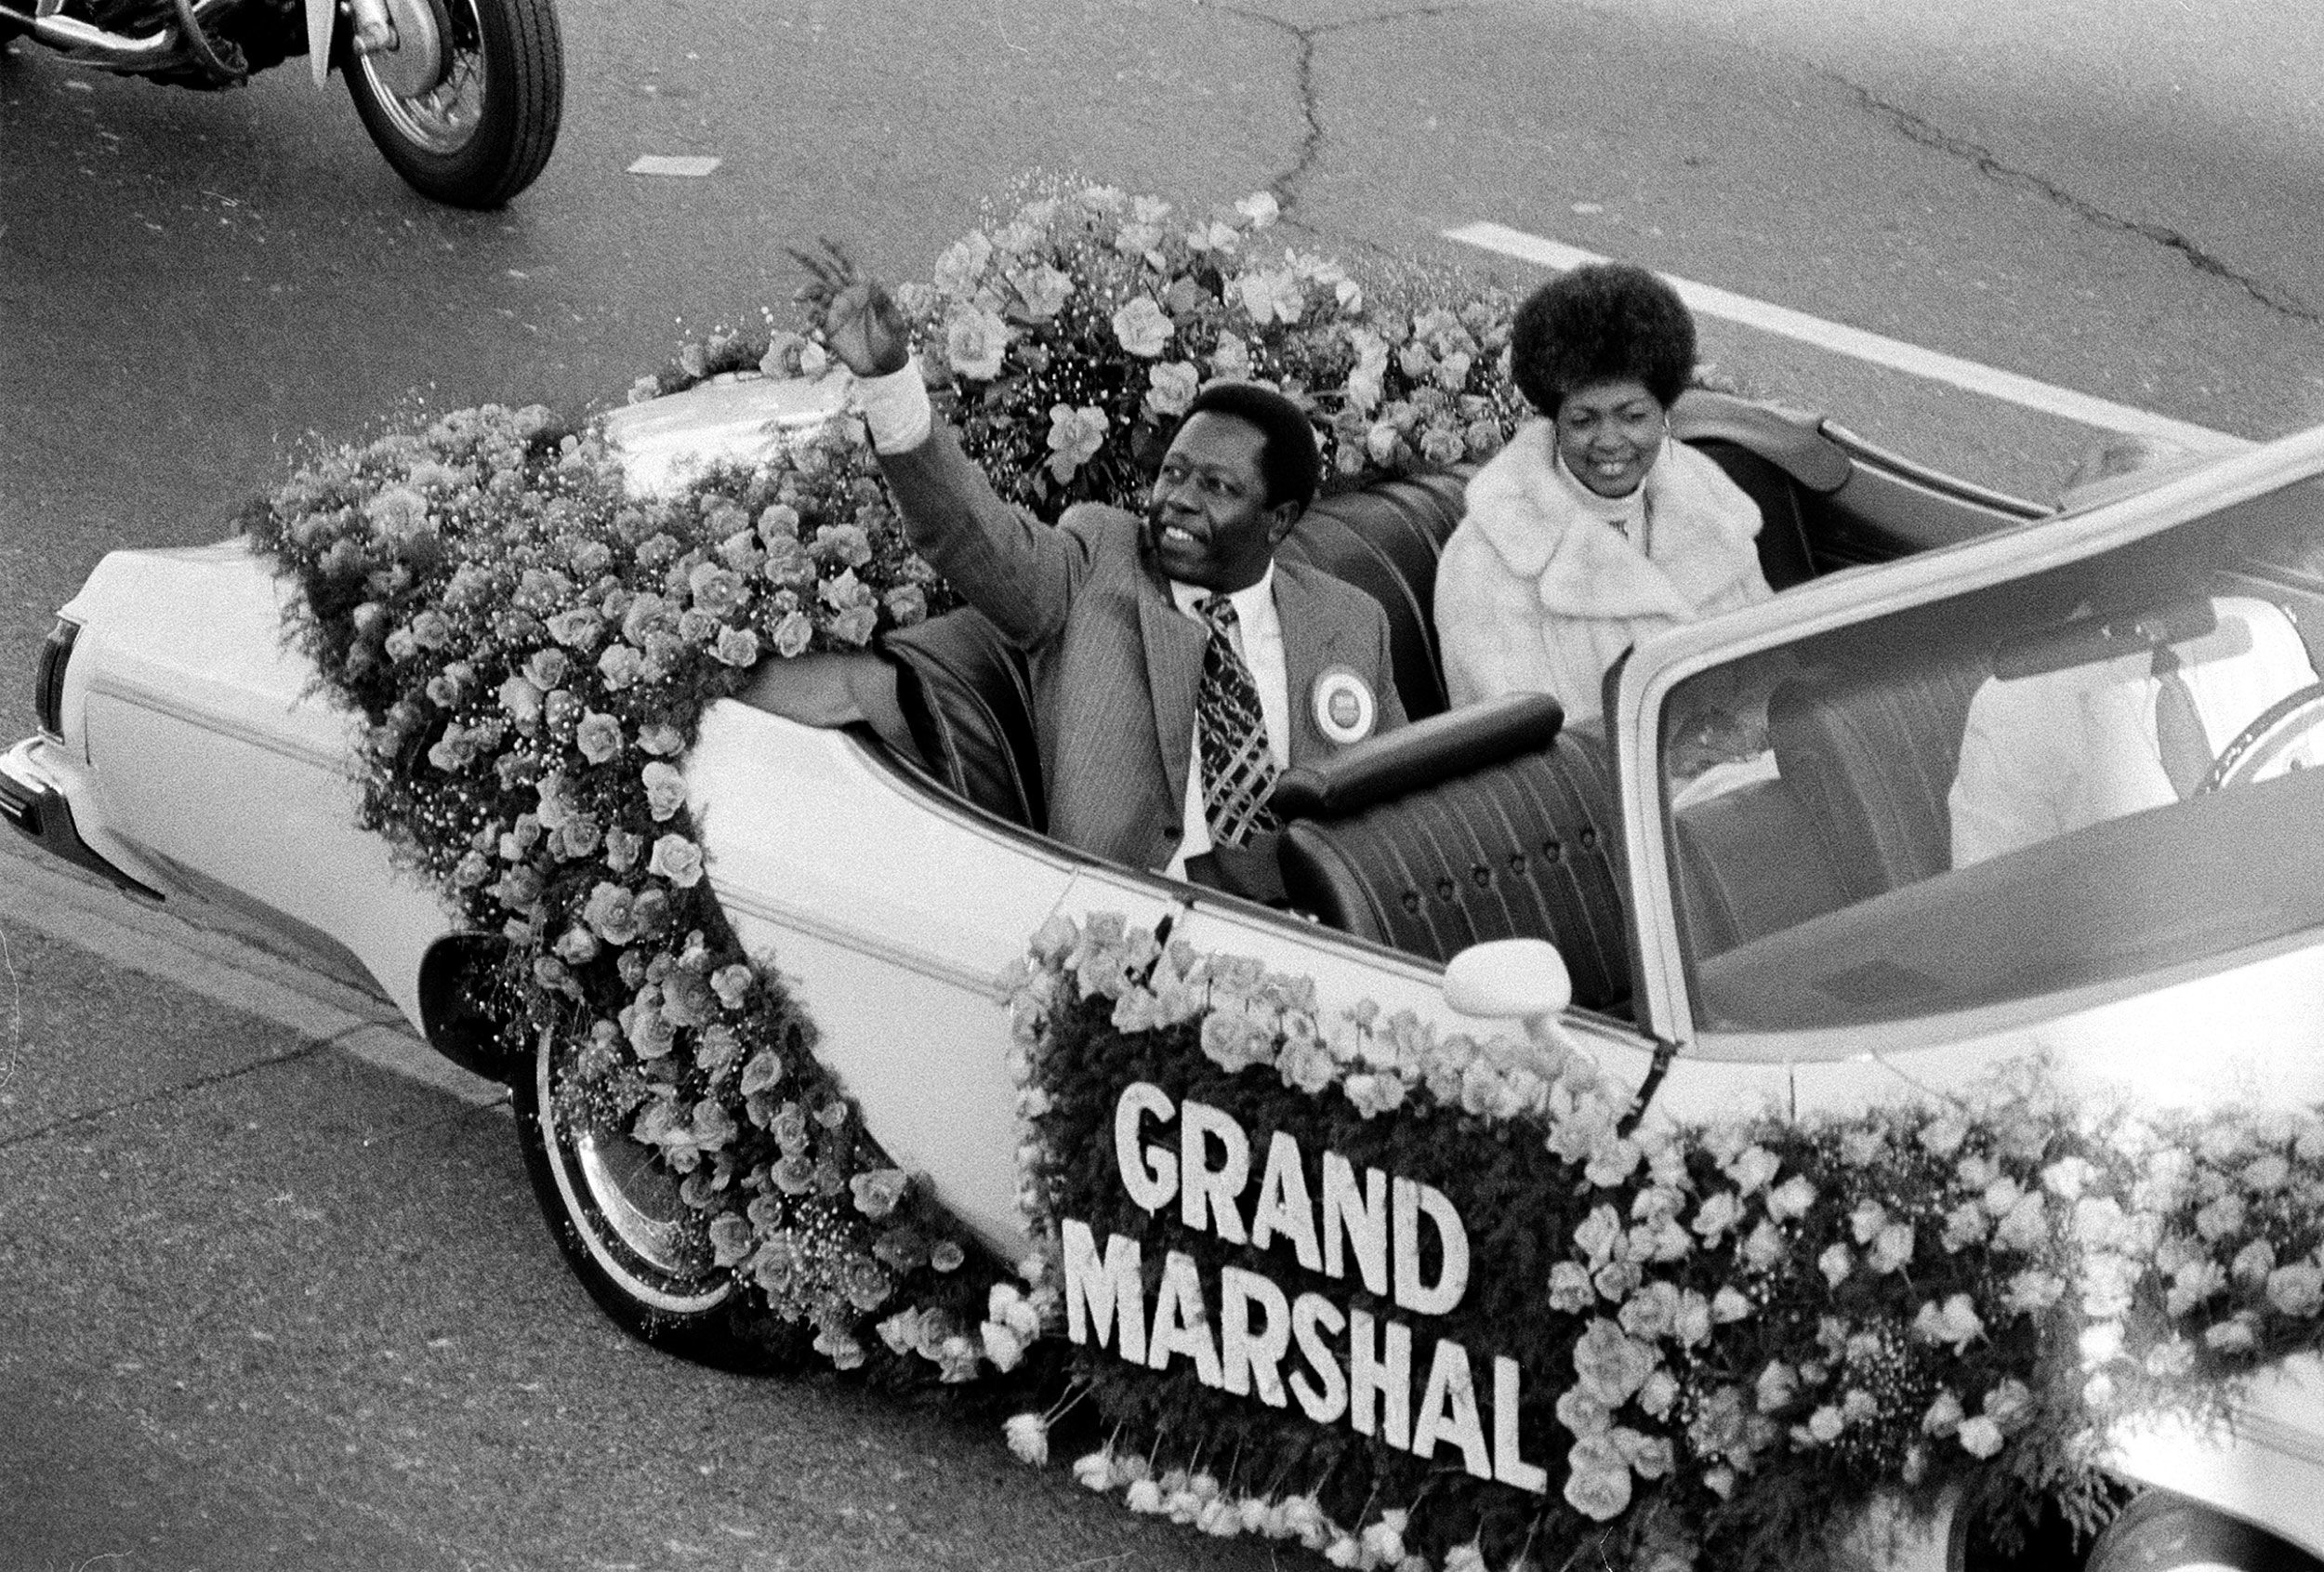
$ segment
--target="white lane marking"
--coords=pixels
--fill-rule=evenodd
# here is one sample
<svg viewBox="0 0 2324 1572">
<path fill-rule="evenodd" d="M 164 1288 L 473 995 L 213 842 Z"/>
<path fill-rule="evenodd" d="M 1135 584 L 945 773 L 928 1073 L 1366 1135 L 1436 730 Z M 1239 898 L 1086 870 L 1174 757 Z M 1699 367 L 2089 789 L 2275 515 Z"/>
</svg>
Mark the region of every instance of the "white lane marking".
<svg viewBox="0 0 2324 1572">
<path fill-rule="evenodd" d="M 339 1047 L 373 1064 L 479 1106 L 504 1099 L 506 1089 L 459 1069 L 410 1031 L 393 1005 L 214 930 L 198 928 L 161 908 L 151 907 L 0 840 L 0 920 L 12 920 L 125 969 L 133 970 L 284 1028 L 309 1041 L 337 1039 Z"/>
<path fill-rule="evenodd" d="M 642 175 L 685 178 L 706 178 L 718 168 L 721 161 L 716 157 L 689 155 L 648 155 L 640 156 L 626 168 L 627 173 Z"/>
<path fill-rule="evenodd" d="M 1688 280 L 1664 274 L 1692 310 L 1833 351 L 2100 429 L 2149 438 L 2209 455 L 2242 452 L 2257 444 L 2247 439 L 2101 399 Z M 1561 271 L 1606 258 L 1602 256 L 1495 223 L 1478 222 L 1442 231 L 1443 237 Z"/>
</svg>

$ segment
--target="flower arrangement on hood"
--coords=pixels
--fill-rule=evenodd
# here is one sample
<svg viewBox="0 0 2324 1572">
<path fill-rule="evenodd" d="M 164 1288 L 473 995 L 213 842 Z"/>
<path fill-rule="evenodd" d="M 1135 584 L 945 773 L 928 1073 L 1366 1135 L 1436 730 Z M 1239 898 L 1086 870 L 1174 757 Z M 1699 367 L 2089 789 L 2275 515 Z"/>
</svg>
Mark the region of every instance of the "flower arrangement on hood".
<svg viewBox="0 0 2324 1572">
<path fill-rule="evenodd" d="M 2109 1427 L 2129 1418 L 2215 1411 L 2237 1378 L 2286 1353 L 2324 1348 L 2324 1118 L 2264 1110 L 2155 1115 L 2077 1103 L 2037 1062 L 1964 1101 L 1794 1122 L 1767 1114 L 1699 1128 L 1628 1122 L 1588 1055 L 1562 1039 L 1476 1041 L 1367 1004 L 1325 1010 L 1312 984 L 1102 917 L 1050 922 L 1006 980 L 1018 1029 L 1027 1206 L 1040 1221 L 1054 1302 L 1064 1220 L 1155 1240 L 1155 1221 L 1119 1195 L 1117 1099 L 1135 1082 L 1248 1131 L 1255 1153 L 1274 1131 L 1442 1188 L 1495 1268 L 1426 1331 L 1514 1355 L 1526 1378 L 1515 1435 L 1548 1467 L 1538 1495 L 1287 1414 L 1177 1368 L 1080 1345 L 1071 1367 L 1095 1398 L 1110 1439 L 1073 1465 L 1079 1482 L 1216 1532 L 1299 1539 L 1342 1566 L 1560 1566 L 1585 1550 L 1623 1565 L 1773 1567 L 1817 1564 L 1879 1494 L 1927 1509 L 1947 1490 L 2005 1519 L 2053 1498 L 2087 1526 L 2107 1510 L 2099 1456 Z M 1231 1270 L 1321 1289 L 1385 1319 L 1393 1304 L 1266 1248 L 1172 1234 L 1208 1282 Z"/>
</svg>

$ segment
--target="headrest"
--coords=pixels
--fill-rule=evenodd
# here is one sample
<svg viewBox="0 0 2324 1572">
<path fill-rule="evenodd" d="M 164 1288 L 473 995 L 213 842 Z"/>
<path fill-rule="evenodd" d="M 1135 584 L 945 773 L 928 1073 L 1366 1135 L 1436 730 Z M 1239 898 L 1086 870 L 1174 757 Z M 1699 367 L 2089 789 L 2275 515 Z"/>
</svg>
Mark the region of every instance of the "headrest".
<svg viewBox="0 0 2324 1572">
<path fill-rule="evenodd" d="M 1297 766 L 1284 773 L 1275 786 L 1270 804 L 1282 819 L 1342 817 L 1432 784 L 1462 776 L 1552 746 L 1565 718 L 1560 701 L 1547 694 L 1514 694 L 1452 710 L 1360 742 L 1319 763 Z"/>
</svg>

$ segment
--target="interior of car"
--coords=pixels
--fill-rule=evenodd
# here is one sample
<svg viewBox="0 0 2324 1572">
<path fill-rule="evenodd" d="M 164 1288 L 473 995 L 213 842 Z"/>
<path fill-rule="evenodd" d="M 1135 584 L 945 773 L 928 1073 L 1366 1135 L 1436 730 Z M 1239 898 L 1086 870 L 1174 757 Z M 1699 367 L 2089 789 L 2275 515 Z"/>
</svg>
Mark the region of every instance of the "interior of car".
<svg viewBox="0 0 2324 1572">
<path fill-rule="evenodd" d="M 1624 1016 L 1633 987 L 1612 757 L 1594 730 L 1564 730 L 1555 700 L 1527 695 L 1448 713 L 1432 610 L 1436 559 L 1461 515 L 1467 469 L 1454 469 L 1318 498 L 1279 550 L 1367 589 L 1387 611 L 1398 690 L 1413 725 L 1324 766 L 1287 772 L 1275 800 L 1287 822 L 1279 856 L 1291 905 L 1333 928 L 1439 962 L 1477 942 L 1517 935 L 1550 939 L 1566 958 L 1577 1007 Z M 2045 509 L 1953 485 L 1827 429 L 1742 400 L 1696 389 L 1673 406 L 1673 433 L 1714 459 L 1760 505 L 1762 568 L 1777 593 L 1842 568 L 1891 558 L 2040 516 Z M 891 713 L 885 695 L 856 707 L 943 789 L 1016 826 L 1045 832 L 1042 781 L 1025 661 L 981 614 L 964 607 L 885 636 L 878 652 L 893 677 Z M 1770 791 L 1718 800 L 1682 826 L 1689 908 L 1716 913 L 1727 945 L 1836 904 L 1837 874 L 1784 852 L 1804 835 L 1769 836 L 1770 821 L 1808 812 L 1790 794 Z M 744 696 L 802 720 L 803 699 L 795 691 Z"/>
<path fill-rule="evenodd" d="M 2057 570 L 1852 627 L 1775 653 L 1787 669 L 1767 686 L 1766 730 L 1773 768 L 1764 777 L 1672 812 L 1685 945 L 1713 1023 L 1744 1028 L 1852 1023 L 2039 992 L 2192 955 L 2203 885 L 2223 860 L 2241 868 L 2205 944 L 2223 954 L 2236 927 L 2223 912 L 2265 906 L 2248 840 L 2279 819 L 2300 842 L 2302 785 L 2225 803 L 2166 800 L 2134 818 L 2168 812 L 2168 823 L 2098 822 L 2093 817 L 2042 833 L 1992 869 L 1955 844 L 1954 795 L 1974 707 L 1989 688 L 2065 679 L 2061 694 L 2133 672 L 2138 707 L 2148 704 L 2146 676 L 2157 650 L 2221 649 L 2216 668 L 2288 702 L 2324 671 L 2324 569 L 2318 487 L 2310 482 Z M 2152 746 L 2152 722 L 2135 707 L 2141 746 Z M 2292 921 L 2293 901 L 2278 903 L 2268 920 Z M 2211 735 L 2205 753 L 2234 746 Z"/>
</svg>

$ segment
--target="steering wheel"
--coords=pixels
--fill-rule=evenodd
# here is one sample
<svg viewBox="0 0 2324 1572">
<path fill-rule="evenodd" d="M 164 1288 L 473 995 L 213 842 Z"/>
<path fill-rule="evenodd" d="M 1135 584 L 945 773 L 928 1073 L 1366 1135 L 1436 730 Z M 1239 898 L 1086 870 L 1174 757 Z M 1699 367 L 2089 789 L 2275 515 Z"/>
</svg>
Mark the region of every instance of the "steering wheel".
<svg viewBox="0 0 2324 1572">
<path fill-rule="evenodd" d="M 2249 782 L 2292 746 L 2324 728 L 2324 681 L 2314 681 L 2283 697 L 2252 720 L 2222 749 L 2196 794 L 2202 795 Z"/>
</svg>

